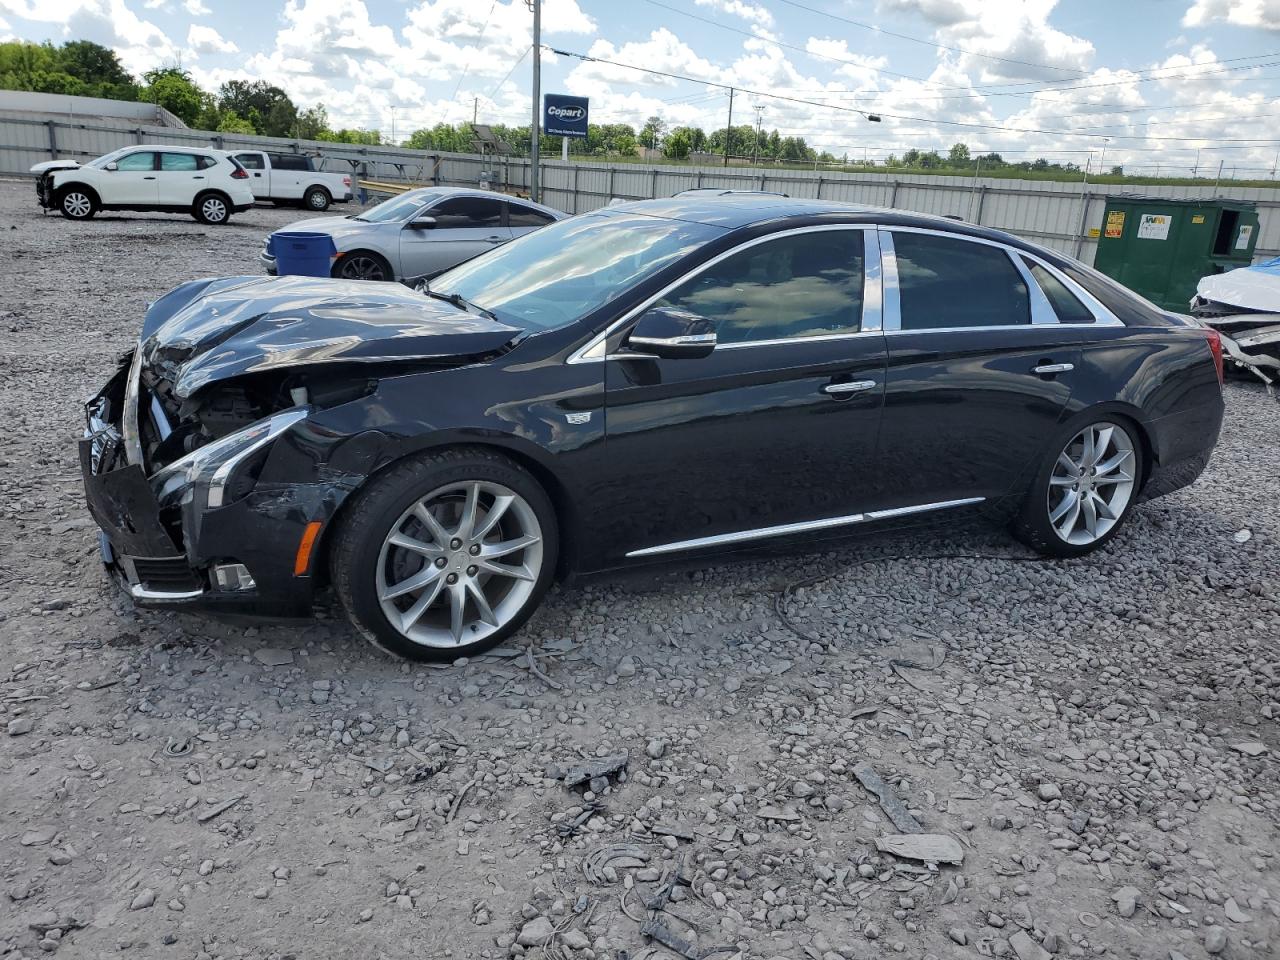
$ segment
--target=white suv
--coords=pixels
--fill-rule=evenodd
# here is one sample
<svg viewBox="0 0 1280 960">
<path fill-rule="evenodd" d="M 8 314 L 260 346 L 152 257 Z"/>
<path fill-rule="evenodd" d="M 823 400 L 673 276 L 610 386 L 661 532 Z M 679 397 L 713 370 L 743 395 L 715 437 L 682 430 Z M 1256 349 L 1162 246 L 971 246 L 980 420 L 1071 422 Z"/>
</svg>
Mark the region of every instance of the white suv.
<svg viewBox="0 0 1280 960">
<path fill-rule="evenodd" d="M 248 209 L 255 202 L 248 175 L 237 161 L 214 149 L 149 145 L 121 148 L 81 166 L 74 161 L 51 161 L 35 165 L 30 170 L 37 175 L 37 195 L 42 208 L 59 210 L 65 218 L 85 221 L 101 210 L 162 211 L 187 213 L 206 224 L 224 224 L 233 213 Z"/>
</svg>

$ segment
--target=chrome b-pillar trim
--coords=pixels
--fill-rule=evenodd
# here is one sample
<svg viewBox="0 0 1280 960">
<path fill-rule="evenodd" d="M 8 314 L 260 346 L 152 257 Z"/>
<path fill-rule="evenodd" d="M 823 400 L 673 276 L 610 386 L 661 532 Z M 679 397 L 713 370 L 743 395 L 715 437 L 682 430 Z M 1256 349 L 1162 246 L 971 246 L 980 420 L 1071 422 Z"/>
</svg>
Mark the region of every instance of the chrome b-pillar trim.
<svg viewBox="0 0 1280 960">
<path fill-rule="evenodd" d="M 752 541 L 762 539 L 817 531 L 855 524 L 980 503 L 984 501 L 983 496 L 914 505 L 802 522 L 786 524 L 690 539 L 630 551 L 625 555 L 628 559 Z"/>
</svg>

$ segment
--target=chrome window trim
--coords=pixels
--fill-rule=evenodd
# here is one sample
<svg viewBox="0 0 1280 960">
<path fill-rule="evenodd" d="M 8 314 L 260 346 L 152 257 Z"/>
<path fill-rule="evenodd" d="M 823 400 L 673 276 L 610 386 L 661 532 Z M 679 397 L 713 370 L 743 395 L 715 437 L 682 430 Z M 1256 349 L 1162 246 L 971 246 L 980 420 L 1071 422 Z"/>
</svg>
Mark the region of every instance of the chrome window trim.
<svg viewBox="0 0 1280 960">
<path fill-rule="evenodd" d="M 1105 326 L 1111 327 L 1124 326 L 1122 321 L 1083 287 L 1060 270 L 1037 255 L 1024 250 L 1016 250 L 1019 257 L 1031 260 L 1047 270 L 1067 288 L 1094 316 L 1094 324 L 1063 324 L 1074 327 Z"/>
<path fill-rule="evenodd" d="M 1058 325 L 1060 322 L 1047 297 L 1019 256 L 1025 251 L 1001 242 L 938 229 L 904 226 L 880 227 L 879 234 L 882 258 L 884 262 L 885 316 L 885 332 L 918 334 L 971 331 L 1012 330 L 1048 325 Z M 900 286 L 896 253 L 892 245 L 894 233 L 911 233 L 935 236 L 992 247 L 1003 251 L 1028 288 L 1030 315 L 1028 324 L 941 327 L 903 330 L 901 326 L 901 309 Z"/>
<path fill-rule="evenodd" d="M 982 497 L 967 498 L 872 511 L 855 514 L 746 530 L 679 541 L 630 551 L 624 556 L 631 558 L 650 556 L 701 548 L 726 545 L 800 533 L 810 532 L 873 521 L 981 503 L 986 499 Z"/>
<path fill-rule="evenodd" d="M 778 231 L 754 238 L 726 250 L 682 275 L 616 320 L 569 356 L 565 362 L 571 364 L 602 362 L 612 359 L 637 359 L 636 355 L 618 354 L 607 354 L 607 340 L 619 330 L 673 290 L 731 256 L 758 245 L 783 238 L 812 232 L 846 230 L 876 231 L 876 224 L 821 224 Z M 846 338 L 878 332 L 861 328 L 855 332 L 844 334 L 756 341 L 717 345 L 716 350 L 738 347 L 773 345 Z M 867 264 L 870 245 L 864 242 L 864 274 L 862 323 L 867 323 Z"/>
</svg>

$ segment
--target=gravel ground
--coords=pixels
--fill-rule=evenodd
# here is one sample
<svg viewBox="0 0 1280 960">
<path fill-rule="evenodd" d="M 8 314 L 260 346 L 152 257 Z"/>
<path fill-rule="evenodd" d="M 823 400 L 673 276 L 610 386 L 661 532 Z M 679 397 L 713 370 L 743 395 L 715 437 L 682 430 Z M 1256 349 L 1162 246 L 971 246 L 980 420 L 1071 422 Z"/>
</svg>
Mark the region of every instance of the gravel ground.
<svg viewBox="0 0 1280 960">
<path fill-rule="evenodd" d="M 0 281 L 0 623 L 0 956 L 141 957 L 670 957 L 683 938 L 694 956 L 831 960 L 872 957 L 1269 957 L 1280 942 L 1280 648 L 1280 409 L 1252 384 L 1229 385 L 1225 436 L 1206 476 L 1191 488 L 1139 508 L 1125 534 L 1099 556 L 1069 563 L 1033 563 L 998 530 L 961 528 L 865 541 L 840 549 L 560 588 L 508 651 L 443 668 L 397 663 L 366 646 L 340 622 L 248 628 L 132 609 L 103 578 L 75 464 L 82 404 L 130 345 L 147 301 L 191 276 L 254 272 L 262 236 L 299 214 L 256 209 L 217 229 L 174 216 L 115 215 L 78 225 L 37 212 L 29 183 L 0 182 L 0 219 L 10 264 Z M 900 831 L 858 778 L 875 770 L 909 814 L 964 862 L 933 864 L 879 850 L 876 841 Z M 829 580 L 786 591 L 818 573 Z"/>
</svg>

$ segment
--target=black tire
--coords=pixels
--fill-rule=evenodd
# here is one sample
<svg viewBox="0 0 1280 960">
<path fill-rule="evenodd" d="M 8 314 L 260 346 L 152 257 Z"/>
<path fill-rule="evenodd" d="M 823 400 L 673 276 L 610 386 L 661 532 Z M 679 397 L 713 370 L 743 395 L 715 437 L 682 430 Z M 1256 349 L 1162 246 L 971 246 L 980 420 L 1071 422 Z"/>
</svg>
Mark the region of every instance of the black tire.
<svg viewBox="0 0 1280 960">
<path fill-rule="evenodd" d="M 1127 521 L 1137 500 L 1145 474 L 1145 453 L 1140 433 L 1135 424 L 1127 418 L 1115 414 L 1099 413 L 1074 419 L 1056 432 L 1043 453 L 1012 529 L 1014 536 L 1033 550 L 1043 555 L 1061 558 L 1077 557 L 1099 549 L 1115 537 Z M 1054 493 L 1051 489 L 1051 480 L 1060 456 L 1086 428 L 1112 426 L 1122 431 L 1127 438 L 1131 456 L 1132 486 L 1125 503 L 1108 529 L 1087 543 L 1067 542 L 1050 519 Z"/>
<path fill-rule="evenodd" d="M 209 225 L 219 226 L 229 222 L 232 214 L 232 205 L 230 199 L 222 193 L 210 191 L 196 197 L 192 209 L 192 215 L 197 221 Z"/>
<path fill-rule="evenodd" d="M 501 454 L 484 448 L 458 447 L 420 454 L 395 464 L 374 477 L 342 514 L 329 557 L 332 584 L 355 629 L 371 642 L 394 655 L 413 660 L 447 662 L 492 648 L 518 630 L 538 606 L 553 578 L 558 552 L 558 528 L 553 504 L 539 483 L 526 471 Z M 389 562 L 383 552 L 384 541 L 418 502 L 451 485 L 474 483 L 498 484 L 517 495 L 536 518 L 541 533 L 540 560 L 526 599 L 486 636 L 476 642 L 434 646 L 412 640 L 390 622 L 378 596 L 379 564 Z M 445 613 L 432 602 L 423 618 Z M 439 603 L 448 603 L 442 590 Z"/>
<path fill-rule="evenodd" d="M 97 195 L 91 189 L 78 185 L 70 185 L 60 191 L 58 197 L 58 208 L 63 217 L 68 219 L 82 221 L 91 219 L 98 211 L 100 205 Z"/>
<path fill-rule="evenodd" d="M 316 186 L 309 189 L 304 196 L 303 201 L 303 206 L 310 210 L 322 212 L 328 209 L 332 201 L 331 195 L 325 188 Z"/>
<path fill-rule="evenodd" d="M 389 262 L 383 257 L 375 252 L 364 250 L 359 250 L 346 253 L 338 257 L 331 270 L 332 278 L 375 281 L 394 281 L 395 277 Z"/>
</svg>

